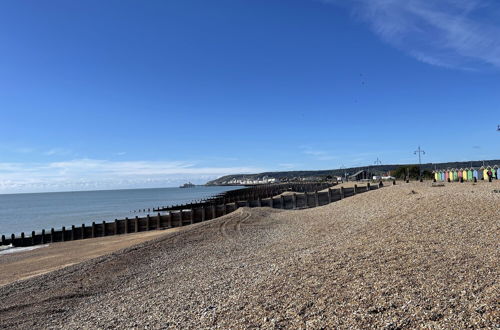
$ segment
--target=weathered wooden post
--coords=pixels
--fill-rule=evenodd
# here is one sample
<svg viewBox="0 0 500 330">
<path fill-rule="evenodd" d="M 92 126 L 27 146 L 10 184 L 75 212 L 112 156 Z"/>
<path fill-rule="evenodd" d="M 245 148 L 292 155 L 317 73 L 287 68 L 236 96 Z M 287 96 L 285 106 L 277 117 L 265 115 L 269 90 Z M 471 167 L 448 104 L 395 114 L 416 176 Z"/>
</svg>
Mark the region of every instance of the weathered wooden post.
<svg viewBox="0 0 500 330">
<path fill-rule="evenodd" d="M 147 214 L 146 219 L 146 231 L 149 231 L 150 229 L 150 216 L 151 215 Z"/>
<path fill-rule="evenodd" d="M 45 244 L 45 229 L 42 229 L 41 238 L 41 244 Z"/>
<path fill-rule="evenodd" d="M 85 239 L 85 224 L 82 224 L 81 229 L 81 239 Z"/>
<path fill-rule="evenodd" d="M 201 211 L 201 220 L 202 222 L 206 221 L 206 206 L 202 206 Z"/>
<path fill-rule="evenodd" d="M 195 209 L 191 208 L 189 214 L 190 212 L 190 224 L 193 224 L 194 222 L 194 210 Z"/>
<path fill-rule="evenodd" d="M 75 225 L 72 225 L 71 230 L 70 239 L 71 241 L 75 240 Z"/>
<path fill-rule="evenodd" d="M 280 205 L 281 209 L 285 209 L 285 206 L 284 197 L 282 194 L 280 197 Z"/>
<path fill-rule="evenodd" d="M 106 236 L 106 223 L 104 220 L 102 223 L 102 237 Z"/>
<path fill-rule="evenodd" d="M 158 211 L 157 216 L 157 220 L 156 229 L 160 229 L 161 227 L 161 215 Z"/>
<path fill-rule="evenodd" d="M 382 181 L 380 181 L 379 184 L 378 188 L 382 188 L 384 185 Z"/>
<path fill-rule="evenodd" d="M 356 195 L 357 191 L 357 186 L 355 183 L 353 190 L 353 194 Z"/>
<path fill-rule="evenodd" d="M 315 207 L 318 207 L 319 205 L 319 197 L 318 192 L 319 191 L 315 190 Z"/>
<path fill-rule="evenodd" d="M 332 192 L 331 188 L 328 188 L 328 203 L 330 204 L 332 201 Z"/>
<path fill-rule="evenodd" d="M 92 227 L 91 238 L 95 238 L 96 236 L 96 227 L 95 222 L 92 222 Z"/>
<path fill-rule="evenodd" d="M 25 236 L 24 232 L 21 232 L 21 246 L 24 246 L 25 245 L 25 241 L 24 243 L 25 240 Z"/>
<path fill-rule="evenodd" d="M 134 231 L 136 234 L 139 230 L 139 221 L 138 216 L 135 217 L 134 226 Z"/>
<path fill-rule="evenodd" d="M 15 246 L 14 241 L 15 243 L 15 234 L 11 234 L 11 243 L 14 247 Z"/>
<path fill-rule="evenodd" d="M 366 191 L 370 191 L 370 183 L 368 182 L 366 186 Z"/>
<path fill-rule="evenodd" d="M 167 215 L 167 226 L 168 228 L 172 228 L 172 216 L 170 210 Z"/>
<path fill-rule="evenodd" d="M 32 231 L 31 236 L 31 245 L 35 245 L 36 243 L 35 239 L 37 238 L 35 237 L 36 235 L 35 231 Z M 2 236 L 2 240 L 4 237 L 5 236 Z"/>
<path fill-rule="evenodd" d="M 64 226 L 62 228 L 61 234 L 62 238 L 61 236 L 61 241 L 64 242 L 65 240 L 65 236 L 66 230 Z"/>
<path fill-rule="evenodd" d="M 274 205 L 273 196 L 270 196 L 270 207 L 273 208 L 274 208 Z"/>
<path fill-rule="evenodd" d="M 118 219 L 115 219 L 114 222 L 114 235 L 117 235 L 118 233 Z"/>
<path fill-rule="evenodd" d="M 55 241 L 55 232 L 54 228 L 51 228 L 51 243 L 54 243 Z"/>
<path fill-rule="evenodd" d="M 2 235 L 1 238 L 2 245 L 5 245 L 6 243 L 5 235 Z"/>
<path fill-rule="evenodd" d="M 292 198 L 292 202 L 293 206 L 292 204 L 293 209 L 296 209 L 297 207 L 297 194 L 295 193 L 294 192 Z"/>
<path fill-rule="evenodd" d="M 124 221 L 124 233 L 127 234 L 128 234 L 129 220 L 129 219 L 127 216 Z"/>
<path fill-rule="evenodd" d="M 183 226 L 183 211 L 181 208 L 179 211 L 179 216 L 180 220 L 179 223 L 179 227 Z"/>
</svg>

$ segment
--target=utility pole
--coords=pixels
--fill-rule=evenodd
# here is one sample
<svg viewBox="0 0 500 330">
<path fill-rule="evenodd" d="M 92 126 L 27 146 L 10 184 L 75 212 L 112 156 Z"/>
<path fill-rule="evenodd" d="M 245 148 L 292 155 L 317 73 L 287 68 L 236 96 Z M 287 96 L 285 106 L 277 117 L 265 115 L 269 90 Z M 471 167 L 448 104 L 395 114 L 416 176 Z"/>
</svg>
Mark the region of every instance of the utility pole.
<svg viewBox="0 0 500 330">
<path fill-rule="evenodd" d="M 376 161 L 374 162 L 375 168 L 377 165 L 381 165 L 382 163 L 378 157 L 377 157 Z M 371 173 L 369 174 L 373 176 L 374 174 L 375 173 Z"/>
<path fill-rule="evenodd" d="M 420 178 L 418 179 L 422 180 L 422 176 L 421 161 L 421 155 L 425 155 L 425 151 L 421 149 L 420 145 L 418 148 L 414 153 L 416 156 L 418 153 L 419 163 L 419 174 Z"/>
<path fill-rule="evenodd" d="M 346 167 L 342 164 L 340 167 L 340 169 L 343 169 L 344 171 L 344 178 L 347 182 L 347 172 L 345 171 Z"/>
</svg>

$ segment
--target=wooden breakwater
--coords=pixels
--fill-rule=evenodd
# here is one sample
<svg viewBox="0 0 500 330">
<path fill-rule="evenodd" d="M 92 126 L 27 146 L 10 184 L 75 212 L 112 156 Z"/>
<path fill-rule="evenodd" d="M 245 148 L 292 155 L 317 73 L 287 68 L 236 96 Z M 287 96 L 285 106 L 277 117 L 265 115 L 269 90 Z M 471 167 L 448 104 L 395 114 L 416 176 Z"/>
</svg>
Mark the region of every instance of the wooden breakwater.
<svg viewBox="0 0 500 330">
<path fill-rule="evenodd" d="M 153 212 L 178 210 L 196 208 L 205 206 L 206 204 L 213 205 L 219 205 L 250 200 L 257 200 L 260 198 L 267 198 L 281 194 L 286 191 L 305 192 L 311 192 L 318 191 L 332 187 L 337 184 L 334 182 L 308 183 L 304 183 L 289 183 L 275 184 L 259 185 L 232 190 L 224 192 L 205 200 L 186 204 L 167 206 L 162 206 L 157 208 L 153 208 Z"/>
<path fill-rule="evenodd" d="M 334 189 L 330 187 L 325 191 L 319 191 L 299 193 L 295 192 L 283 195 L 278 194 L 265 198 L 260 197 L 220 204 L 214 203 L 205 203 L 199 206 L 169 211 L 163 214 L 159 212 L 157 214 L 144 217 L 127 218 L 110 222 L 103 221 L 98 223 L 94 222 L 90 225 L 73 226 L 69 228 L 63 227 L 58 231 L 53 228 L 49 231 L 42 230 L 41 234 L 33 231 L 29 237 L 23 233 L 16 237 L 13 233 L 10 238 L 2 235 L 0 245 L 6 245 L 11 244 L 16 247 L 27 246 L 92 238 L 172 228 L 193 224 L 217 218 L 232 212 L 241 207 L 267 207 L 283 209 L 301 209 L 321 206 L 358 194 L 383 187 L 382 183 L 372 185 L 368 183 L 364 186 L 356 186 L 349 188 L 342 188 Z M 289 189 L 284 186 L 280 188 L 283 192 Z M 315 186 L 311 186 L 303 189 L 313 189 Z"/>
</svg>

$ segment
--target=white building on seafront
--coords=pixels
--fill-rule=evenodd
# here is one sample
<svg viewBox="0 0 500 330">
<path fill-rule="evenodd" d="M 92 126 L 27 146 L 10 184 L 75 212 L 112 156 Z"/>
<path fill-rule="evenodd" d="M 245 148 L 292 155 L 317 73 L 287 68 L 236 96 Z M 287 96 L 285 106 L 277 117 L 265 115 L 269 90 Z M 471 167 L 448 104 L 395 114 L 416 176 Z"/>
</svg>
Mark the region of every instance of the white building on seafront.
<svg viewBox="0 0 500 330">
<path fill-rule="evenodd" d="M 275 178 L 265 176 L 265 177 L 262 178 L 252 179 L 241 178 L 241 179 L 234 178 L 226 182 L 226 184 L 233 185 L 250 185 L 265 184 L 269 184 L 278 182 L 279 181 Z"/>
</svg>

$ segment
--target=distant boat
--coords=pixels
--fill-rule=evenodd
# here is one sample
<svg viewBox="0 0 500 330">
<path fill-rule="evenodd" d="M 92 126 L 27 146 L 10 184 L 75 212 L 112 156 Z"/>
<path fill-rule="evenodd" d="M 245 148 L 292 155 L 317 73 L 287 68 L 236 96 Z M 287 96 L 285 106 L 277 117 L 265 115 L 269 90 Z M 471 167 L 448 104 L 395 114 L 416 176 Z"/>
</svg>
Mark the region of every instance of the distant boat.
<svg viewBox="0 0 500 330">
<path fill-rule="evenodd" d="M 187 183 L 186 183 L 180 186 L 180 188 L 192 188 L 196 186 L 190 182 L 189 182 Z"/>
</svg>

